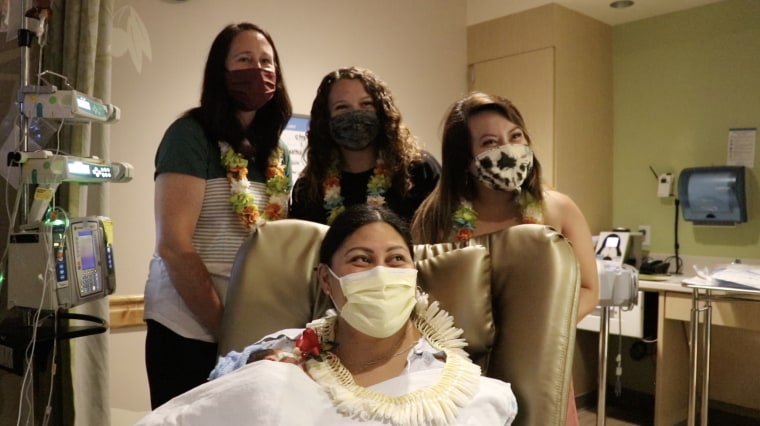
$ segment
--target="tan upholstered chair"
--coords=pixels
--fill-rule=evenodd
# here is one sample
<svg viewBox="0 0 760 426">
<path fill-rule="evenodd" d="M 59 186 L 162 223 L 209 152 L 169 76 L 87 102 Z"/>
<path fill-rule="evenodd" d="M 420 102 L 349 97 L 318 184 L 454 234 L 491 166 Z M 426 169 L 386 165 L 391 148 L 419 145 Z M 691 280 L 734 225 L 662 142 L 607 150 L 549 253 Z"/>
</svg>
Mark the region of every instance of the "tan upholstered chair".
<svg viewBox="0 0 760 426">
<path fill-rule="evenodd" d="M 552 228 L 541 225 L 522 225 L 479 238 L 476 245 L 458 249 L 450 244 L 422 245 L 415 246 L 420 285 L 454 317 L 456 325 L 464 330 L 470 355 L 483 369 L 485 375 L 510 382 L 518 399 L 519 411 L 515 425 L 564 425 L 571 377 L 580 276 L 576 260 L 568 241 Z M 219 348 L 220 354 L 242 349 L 265 335 L 280 329 L 301 327 L 324 312 L 330 302 L 318 289 L 313 271 L 318 261 L 318 249 L 327 226 L 296 220 L 283 220 L 266 224 L 241 247 L 233 268 Z"/>
</svg>

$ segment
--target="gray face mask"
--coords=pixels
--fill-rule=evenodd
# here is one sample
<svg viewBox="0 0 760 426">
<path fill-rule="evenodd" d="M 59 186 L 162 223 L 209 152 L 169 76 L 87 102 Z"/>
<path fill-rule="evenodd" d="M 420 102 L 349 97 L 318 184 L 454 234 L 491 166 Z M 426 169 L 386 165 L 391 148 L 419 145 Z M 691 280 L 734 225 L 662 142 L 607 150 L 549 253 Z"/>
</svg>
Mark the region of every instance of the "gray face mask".
<svg viewBox="0 0 760 426">
<path fill-rule="evenodd" d="M 357 110 L 341 114 L 331 119 L 330 124 L 330 132 L 333 139 L 339 145 L 347 149 L 358 151 L 363 149 L 370 145 L 375 139 L 379 133 L 379 120 L 375 111 Z"/>
</svg>

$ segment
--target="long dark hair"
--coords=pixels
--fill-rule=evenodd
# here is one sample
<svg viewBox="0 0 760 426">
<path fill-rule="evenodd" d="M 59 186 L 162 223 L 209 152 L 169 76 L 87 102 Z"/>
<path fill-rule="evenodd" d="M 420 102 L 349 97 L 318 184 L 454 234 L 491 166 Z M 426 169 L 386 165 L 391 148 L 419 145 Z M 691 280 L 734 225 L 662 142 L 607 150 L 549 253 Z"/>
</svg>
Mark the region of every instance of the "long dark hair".
<svg viewBox="0 0 760 426">
<path fill-rule="evenodd" d="M 381 132 L 376 141 L 379 154 L 392 174 L 392 186 L 404 195 L 411 187 L 410 167 L 412 163 L 421 159 L 421 152 L 414 137 L 404 123 L 387 84 L 374 74 L 371 70 L 354 67 L 338 69 L 327 74 L 321 82 L 311 108 L 309 130 L 307 134 L 308 144 L 306 150 L 307 164 L 302 174 L 307 184 L 306 197 L 319 201 L 321 187 L 329 169 L 340 155 L 339 147 L 330 135 L 329 124 L 331 119 L 328 102 L 331 89 L 336 82 L 343 79 L 352 79 L 360 81 L 373 101 L 380 125 Z"/>
<path fill-rule="evenodd" d="M 384 207 L 377 207 L 362 203 L 350 206 L 341 214 L 334 221 L 326 233 L 322 242 L 319 255 L 320 263 L 331 265 L 332 257 L 346 239 L 363 226 L 371 223 L 380 222 L 386 223 L 395 229 L 405 242 L 413 259 L 414 252 L 413 248 L 411 235 L 406 221 L 390 210 Z"/>
<path fill-rule="evenodd" d="M 211 46 L 205 67 L 200 106 L 186 112 L 200 123 L 206 135 L 212 142 L 225 141 L 236 151 L 248 157 L 255 154 L 254 167 L 265 175 L 268 160 L 274 150 L 278 148 L 280 134 L 286 125 L 292 114 L 292 105 L 286 89 L 278 52 L 270 35 L 258 26 L 247 22 L 227 25 L 216 37 Z M 243 128 L 236 116 L 236 109 L 225 85 L 226 59 L 235 36 L 245 31 L 254 31 L 263 35 L 273 49 L 277 82 L 273 98 L 257 111 L 253 120 L 247 128 Z M 245 138 L 251 143 L 252 149 L 243 145 Z"/>
<path fill-rule="evenodd" d="M 431 194 L 422 204 L 415 214 L 412 227 L 416 243 L 436 243 L 446 241 L 452 229 L 452 216 L 462 199 L 471 200 L 476 196 L 476 183 L 469 175 L 469 167 L 473 160 L 471 141 L 472 137 L 468 124 L 470 117 L 485 111 L 497 112 L 522 130 L 529 145 L 533 145 L 521 113 L 512 102 L 505 98 L 479 92 L 473 92 L 453 104 L 449 109 L 444 121 L 442 148 L 442 170 L 439 182 Z M 536 201 L 543 201 L 541 166 L 535 155 L 532 168 L 521 187 L 523 191 L 530 193 Z"/>
</svg>

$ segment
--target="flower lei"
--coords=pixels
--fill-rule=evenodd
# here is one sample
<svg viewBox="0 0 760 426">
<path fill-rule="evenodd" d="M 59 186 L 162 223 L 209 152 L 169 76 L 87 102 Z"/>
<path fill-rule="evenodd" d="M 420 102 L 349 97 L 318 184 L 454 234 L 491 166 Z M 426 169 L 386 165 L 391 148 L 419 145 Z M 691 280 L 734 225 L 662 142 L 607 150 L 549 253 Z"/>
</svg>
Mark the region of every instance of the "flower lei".
<svg viewBox="0 0 760 426">
<path fill-rule="evenodd" d="M 340 173 L 336 162 L 328 169 L 326 178 L 323 184 L 324 196 L 324 208 L 328 211 L 327 222 L 329 226 L 335 219 L 335 218 L 345 211 L 344 198 L 341 194 Z M 367 185 L 367 204 L 378 207 L 385 205 L 385 199 L 384 195 L 391 186 L 391 179 L 390 172 L 385 166 L 383 159 L 378 159 L 374 172 Z"/>
<path fill-rule="evenodd" d="M 471 202 L 466 200 L 462 200 L 452 216 L 453 228 L 455 235 L 455 240 L 458 242 L 466 241 L 472 238 L 475 228 L 475 222 L 477 218 L 477 213 L 473 208 Z M 521 193 L 518 201 L 522 217 L 521 224 L 539 224 L 543 223 L 543 204 L 539 202 L 528 192 Z"/>
<path fill-rule="evenodd" d="M 248 160 L 240 154 L 236 152 L 225 142 L 219 142 L 221 153 L 221 163 L 227 170 L 227 177 L 230 184 L 231 195 L 229 199 L 232 209 L 240 218 L 246 227 L 250 229 L 266 221 L 282 219 L 287 216 L 287 206 L 289 194 L 289 181 L 285 173 L 285 166 L 282 160 L 282 150 L 278 148 L 271 156 L 265 173 L 267 178 L 265 192 L 270 197 L 262 215 L 254 202 L 254 196 L 248 192 L 251 183 L 247 180 L 248 170 Z"/>
<path fill-rule="evenodd" d="M 337 411 L 347 417 L 385 422 L 395 426 L 409 426 L 453 424 L 461 408 L 469 402 L 478 389 L 481 371 L 479 366 L 471 362 L 464 348 L 467 343 L 461 336 L 464 332 L 455 326 L 453 318 L 435 302 L 429 303 L 427 294 L 418 292 L 412 320 L 416 327 L 433 348 L 446 353 L 446 361 L 437 382 L 428 387 L 415 390 L 403 395 L 394 397 L 357 385 L 352 375 L 343 365 L 338 357 L 330 351 L 323 352 L 323 361 L 312 358 L 306 361 L 305 366 L 309 375 L 324 388 L 336 407 Z M 307 330 L 314 329 L 323 343 L 334 340 L 334 330 L 337 317 L 335 311 L 328 311 L 327 316 L 313 321 L 307 325 Z"/>
<path fill-rule="evenodd" d="M 462 200 L 459 206 L 455 211 L 452 217 L 453 227 L 455 235 L 456 241 L 465 241 L 472 238 L 475 227 L 475 222 L 477 218 L 477 214 L 472 207 L 472 203 L 466 200 Z"/>
<path fill-rule="evenodd" d="M 323 359 L 322 354 L 333 349 L 338 345 L 335 342 L 331 341 L 320 342 L 320 338 L 316 330 L 312 328 L 306 328 L 296 340 L 295 345 L 302 360 L 314 359 L 321 362 Z"/>
</svg>

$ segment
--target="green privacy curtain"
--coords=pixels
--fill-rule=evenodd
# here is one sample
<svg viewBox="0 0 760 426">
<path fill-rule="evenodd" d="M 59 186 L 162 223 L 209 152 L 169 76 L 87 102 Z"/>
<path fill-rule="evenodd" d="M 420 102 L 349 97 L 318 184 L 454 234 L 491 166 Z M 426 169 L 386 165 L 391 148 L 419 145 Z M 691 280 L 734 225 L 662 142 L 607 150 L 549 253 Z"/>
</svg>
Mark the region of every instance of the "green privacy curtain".
<svg viewBox="0 0 760 426">
<path fill-rule="evenodd" d="M 76 90 L 109 102 L 111 83 L 111 62 L 110 45 L 113 11 L 113 0 L 53 0 L 48 37 L 43 51 L 42 70 L 50 70 L 67 77 L 70 85 Z M 110 425 L 110 403 L 108 334 L 104 333 L 63 341 L 62 349 L 63 388 L 61 392 L 61 412 L 64 424 L 85 425 Z M 109 160 L 109 125 L 92 124 L 64 126 L 60 142 L 62 151 L 77 156 L 96 156 Z M 68 213 L 70 217 L 97 215 L 108 216 L 108 184 L 100 186 L 87 186 L 69 183 L 59 187 L 58 202 Z M 108 320 L 109 311 L 107 299 L 82 304 L 72 310 L 77 313 L 90 315 Z M 63 88 L 63 83 L 46 77 L 51 83 Z M 33 71 L 31 81 L 35 80 Z"/>
</svg>

